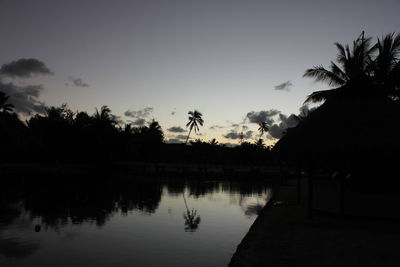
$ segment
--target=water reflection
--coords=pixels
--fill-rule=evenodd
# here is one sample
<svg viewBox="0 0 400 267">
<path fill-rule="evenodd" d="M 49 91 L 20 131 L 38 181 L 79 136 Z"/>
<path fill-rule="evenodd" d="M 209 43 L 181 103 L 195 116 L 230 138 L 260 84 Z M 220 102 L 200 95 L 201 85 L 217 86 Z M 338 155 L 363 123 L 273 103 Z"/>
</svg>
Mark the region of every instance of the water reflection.
<svg viewBox="0 0 400 267">
<path fill-rule="evenodd" d="M 262 183 L 182 180 L 164 180 L 160 179 L 146 180 L 132 177 L 115 179 L 75 177 L 63 183 L 56 179 L 44 178 L 40 180 L 26 179 L 21 183 L 10 183 L 0 187 L 0 265 L 7 264 L 6 258 L 21 260 L 29 265 L 29 259 L 35 255 L 48 255 L 50 248 L 56 250 L 51 252 L 55 255 L 69 252 L 63 252 L 65 244 L 72 243 L 83 250 L 96 249 L 97 243 L 83 245 L 91 239 L 84 236 L 93 235 L 93 240 L 103 240 L 98 237 L 103 229 L 109 229 L 102 234 L 107 235 L 107 231 L 115 233 L 105 238 L 117 240 L 113 243 L 123 247 L 118 250 L 141 249 L 144 253 L 155 249 L 154 244 L 165 244 L 166 248 L 160 248 L 160 251 L 172 251 L 175 246 L 180 248 L 189 237 L 180 236 L 179 232 L 196 232 L 191 238 L 199 238 L 216 245 L 223 241 L 222 247 L 231 244 L 233 250 L 240 240 L 232 234 L 239 225 L 246 225 L 243 231 L 247 231 L 251 221 L 246 222 L 238 218 L 237 211 L 249 218 L 256 215 L 270 197 L 271 192 L 268 186 Z M 200 250 L 210 248 L 199 244 L 190 248 Z M 141 255 L 126 252 L 127 257 L 141 257 Z M 169 244 L 166 240 L 177 239 L 176 244 Z M 216 241 L 210 240 L 226 233 Z M 113 246 L 111 242 L 108 250 L 113 251 Z M 75 257 L 87 257 L 85 253 Z M 40 256 L 40 263 L 46 256 Z M 201 222 L 202 231 L 198 231 Z M 46 246 L 47 241 L 53 245 Z M 233 242 L 228 238 L 236 238 Z M 223 257 L 229 258 L 229 253 Z M 125 224 L 125 219 L 130 222 Z M 218 226 L 218 231 L 213 229 Z M 73 238 L 69 237 L 73 232 Z M 184 221 L 182 226 L 182 216 Z M 167 234 L 172 236 L 167 238 Z"/>
<path fill-rule="evenodd" d="M 186 210 L 183 214 L 183 217 L 185 221 L 185 231 L 192 232 L 196 231 L 200 223 L 201 219 L 199 215 L 197 215 L 197 210 L 193 209 L 193 208 L 190 210 L 187 204 L 187 201 L 185 197 L 185 192 L 182 193 Z"/>
</svg>

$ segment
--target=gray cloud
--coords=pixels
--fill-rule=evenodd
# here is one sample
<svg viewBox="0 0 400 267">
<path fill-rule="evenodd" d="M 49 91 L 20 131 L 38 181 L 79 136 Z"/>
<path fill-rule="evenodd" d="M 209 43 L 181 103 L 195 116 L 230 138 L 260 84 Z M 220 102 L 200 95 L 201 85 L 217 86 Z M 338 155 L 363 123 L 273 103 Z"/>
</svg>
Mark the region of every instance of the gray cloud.
<svg viewBox="0 0 400 267">
<path fill-rule="evenodd" d="M 124 115 L 128 117 L 136 118 L 140 118 L 147 117 L 153 112 L 154 108 L 152 107 L 145 107 L 144 109 L 135 111 L 131 110 L 129 110 L 125 111 Z"/>
<path fill-rule="evenodd" d="M 37 59 L 31 58 L 27 59 L 23 58 L 18 60 L 3 64 L 0 69 L 0 74 L 7 77 L 16 78 L 16 77 L 23 78 L 27 78 L 31 77 L 35 75 L 52 75 L 53 73 L 45 64 L 45 63 Z"/>
<path fill-rule="evenodd" d="M 144 126 L 146 122 L 146 120 L 142 118 L 138 118 L 138 119 L 131 121 L 130 121 L 132 125 L 139 126 Z"/>
<path fill-rule="evenodd" d="M 174 126 L 172 127 L 167 129 L 168 131 L 177 133 L 181 133 L 186 132 L 186 130 L 179 126 Z"/>
<path fill-rule="evenodd" d="M 290 87 L 293 85 L 290 80 L 287 81 L 281 84 L 274 86 L 275 91 L 276 90 L 279 90 L 290 91 Z"/>
<path fill-rule="evenodd" d="M 89 84 L 84 82 L 82 79 L 83 78 L 76 78 L 71 76 L 69 77 L 68 78 L 69 82 L 71 82 L 72 85 L 78 87 L 90 87 L 90 85 Z M 66 83 L 67 87 L 68 85 L 69 87 L 70 83 Z"/>
<path fill-rule="evenodd" d="M 270 110 L 262 111 L 257 112 L 253 111 L 247 113 L 246 118 L 250 120 L 248 121 L 251 123 L 257 123 L 266 122 L 268 126 L 274 123 L 274 121 L 273 117 L 281 113 L 280 112 L 280 111 L 273 109 Z"/>
<path fill-rule="evenodd" d="M 44 103 L 38 100 L 38 98 L 44 89 L 42 85 L 35 85 L 19 86 L 13 83 L 5 83 L 0 80 L 0 91 L 3 91 L 6 95 L 10 96 L 9 103 L 14 105 L 14 111 L 25 114 L 38 113 L 44 113 L 46 107 Z"/>
<path fill-rule="evenodd" d="M 129 121 L 129 122 L 134 125 L 137 126 L 144 126 L 149 115 L 153 112 L 154 108 L 152 107 L 145 107 L 144 109 L 138 110 L 137 111 L 129 110 L 125 111 L 124 114 L 127 117 L 133 118 L 134 119 Z"/>
<path fill-rule="evenodd" d="M 240 139 L 240 132 L 234 131 L 236 130 L 231 130 L 230 132 L 225 135 L 222 136 L 226 138 L 229 139 Z M 251 131 L 248 131 L 244 133 L 243 134 L 244 139 L 248 139 L 252 137 L 253 133 L 253 131 L 249 130 Z"/>
<path fill-rule="evenodd" d="M 180 139 L 175 138 L 171 138 L 167 140 L 166 139 L 166 143 L 173 144 L 182 143 L 182 140 Z"/>
<path fill-rule="evenodd" d="M 208 128 L 211 130 L 220 129 L 227 128 L 225 126 L 219 125 L 214 125 Z"/>
<path fill-rule="evenodd" d="M 261 111 L 257 112 L 253 111 L 247 113 L 246 118 L 249 119 L 250 123 L 255 123 L 266 122 L 268 127 L 267 138 L 272 140 L 273 139 L 278 139 L 282 137 L 287 128 L 291 128 L 296 126 L 299 122 L 299 116 L 292 114 L 288 116 L 275 109 Z M 305 112 L 307 113 L 310 109 L 306 106 L 300 107 L 300 115 Z M 237 133 L 237 131 L 231 131 L 228 135 L 230 137 L 224 136 L 228 138 L 236 137 L 234 133 Z M 244 129 L 244 126 L 241 127 Z"/>
<path fill-rule="evenodd" d="M 178 139 L 181 140 L 186 140 L 187 136 L 185 135 L 178 135 L 174 137 Z"/>
</svg>

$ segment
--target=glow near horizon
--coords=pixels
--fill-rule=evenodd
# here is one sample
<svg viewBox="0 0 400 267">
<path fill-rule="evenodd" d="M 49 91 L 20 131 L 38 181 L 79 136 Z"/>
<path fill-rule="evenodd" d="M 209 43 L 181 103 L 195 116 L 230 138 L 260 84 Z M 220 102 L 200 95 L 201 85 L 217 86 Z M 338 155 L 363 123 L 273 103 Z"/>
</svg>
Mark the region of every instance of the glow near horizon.
<svg viewBox="0 0 400 267">
<path fill-rule="evenodd" d="M 89 114 L 102 105 L 108 105 L 116 115 L 122 115 L 127 110 L 137 110 L 147 107 L 154 107 L 154 111 L 149 118 L 157 118 L 167 135 L 166 129 L 176 125 L 185 128 L 188 110 L 197 109 L 202 112 L 205 123 L 199 132 L 207 134 L 199 137 L 208 140 L 216 138 L 221 142 L 237 142 L 220 137 L 230 131 L 229 127 L 212 131 L 208 128 L 213 125 L 227 125 L 241 122 L 247 112 L 274 109 L 280 110 L 285 114 L 296 113 L 307 95 L 315 90 L 329 88 L 322 84 L 314 84 L 311 80 L 302 78 L 303 70 L 318 64 L 328 65 L 335 57 L 334 42 L 351 43 L 364 29 L 368 36 L 377 37 L 400 28 L 397 11 L 400 7 L 400 2 L 389 0 L 380 2 L 370 1 L 305 1 L 294 3 L 290 1 L 168 1 L 115 1 L 111 3 L 95 1 L 58 1 L 42 0 L 34 3 L 24 0 L 2 0 L 0 4 L 0 29 L 3 34 L 3 51 L 0 55 L 0 64 L 24 57 L 37 58 L 45 62 L 56 74 L 51 77 L 44 77 L 36 80 L 45 85 L 46 90 L 39 98 L 47 104 L 57 106 L 66 102 L 72 110 L 86 110 Z M 68 76 L 79 77 L 91 85 L 87 88 L 64 86 Z M 273 90 L 274 86 L 290 80 L 293 84 L 290 92 Z M 256 133 L 258 125 L 248 125 Z M 175 109 L 176 115 L 170 115 Z"/>
</svg>

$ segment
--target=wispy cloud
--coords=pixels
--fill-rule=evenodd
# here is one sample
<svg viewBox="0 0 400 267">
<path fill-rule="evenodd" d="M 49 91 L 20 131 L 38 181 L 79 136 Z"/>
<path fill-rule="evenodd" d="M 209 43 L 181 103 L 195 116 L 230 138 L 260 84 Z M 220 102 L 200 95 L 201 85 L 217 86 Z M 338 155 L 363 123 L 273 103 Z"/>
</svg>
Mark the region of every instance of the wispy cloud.
<svg viewBox="0 0 400 267">
<path fill-rule="evenodd" d="M 279 90 L 290 91 L 291 86 L 293 85 L 291 81 L 289 80 L 285 82 L 275 86 L 274 87 L 275 90 Z"/>
<path fill-rule="evenodd" d="M 174 126 L 167 129 L 167 130 L 171 132 L 177 133 L 181 133 L 186 132 L 186 130 L 179 126 Z"/>
<path fill-rule="evenodd" d="M 70 76 L 69 78 L 68 76 L 68 81 L 70 81 L 65 84 L 67 86 L 72 85 L 76 87 L 90 87 L 90 85 L 88 83 L 84 82 L 82 78 L 78 78 Z"/>
</svg>

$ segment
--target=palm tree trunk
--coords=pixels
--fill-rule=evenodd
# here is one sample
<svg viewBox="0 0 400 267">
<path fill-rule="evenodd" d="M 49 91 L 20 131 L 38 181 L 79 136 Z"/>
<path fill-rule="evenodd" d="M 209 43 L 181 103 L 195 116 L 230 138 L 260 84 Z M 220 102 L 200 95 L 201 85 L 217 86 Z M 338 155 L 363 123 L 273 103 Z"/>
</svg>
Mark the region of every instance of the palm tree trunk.
<svg viewBox="0 0 400 267">
<path fill-rule="evenodd" d="M 187 137 L 185 144 L 187 144 L 190 134 L 192 130 L 192 129 L 191 127 Z"/>
</svg>

